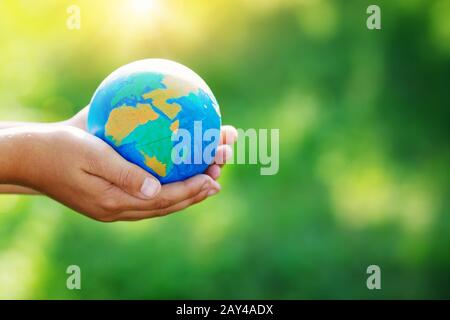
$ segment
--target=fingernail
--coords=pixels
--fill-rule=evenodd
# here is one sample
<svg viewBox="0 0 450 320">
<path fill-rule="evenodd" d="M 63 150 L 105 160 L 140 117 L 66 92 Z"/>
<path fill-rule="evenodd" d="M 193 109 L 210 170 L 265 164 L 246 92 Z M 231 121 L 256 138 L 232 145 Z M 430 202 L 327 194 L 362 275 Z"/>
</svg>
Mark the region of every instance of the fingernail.
<svg viewBox="0 0 450 320">
<path fill-rule="evenodd" d="M 218 193 L 219 191 L 216 189 L 212 189 L 208 192 L 207 196 L 208 194 L 208 197 L 212 196 Z"/>
<path fill-rule="evenodd" d="M 144 196 L 149 198 L 153 197 L 156 193 L 158 189 L 158 183 L 153 179 L 149 178 L 145 178 L 145 179 L 141 188 L 141 192 Z"/>
</svg>

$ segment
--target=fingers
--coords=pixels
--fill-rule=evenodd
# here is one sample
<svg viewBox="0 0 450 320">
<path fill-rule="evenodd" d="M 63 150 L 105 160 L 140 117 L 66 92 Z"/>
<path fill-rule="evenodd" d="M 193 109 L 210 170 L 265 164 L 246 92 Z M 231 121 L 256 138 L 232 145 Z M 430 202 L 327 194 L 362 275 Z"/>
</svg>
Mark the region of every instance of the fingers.
<svg viewBox="0 0 450 320">
<path fill-rule="evenodd" d="M 219 192 L 221 186 L 207 175 L 197 175 L 185 181 L 168 184 L 164 185 L 156 198 L 148 201 L 134 202 L 134 209 L 133 209 L 117 214 L 114 218 L 114 220 L 139 220 L 168 214 L 173 212 L 182 210 L 191 205 L 199 202 Z"/>
<path fill-rule="evenodd" d="M 204 190 L 195 196 L 185 200 L 167 208 L 163 209 L 156 210 L 150 211 L 134 211 L 126 212 L 116 217 L 118 221 L 134 221 L 164 216 L 173 213 L 183 210 L 191 206 L 201 202 L 207 198 L 213 195 L 210 190 Z"/>
<path fill-rule="evenodd" d="M 127 193 L 142 200 L 152 199 L 160 192 L 161 188 L 160 182 L 154 177 L 143 169 L 127 161 L 116 152 L 112 148 L 105 144 L 101 149 L 101 152 L 95 152 L 89 156 L 89 163 L 86 171 L 91 174 L 102 178 L 110 182 Z"/>
<path fill-rule="evenodd" d="M 211 177 L 212 179 L 216 180 L 220 177 L 221 173 L 221 167 L 223 167 L 226 162 L 232 157 L 233 153 L 233 149 L 228 145 L 220 145 L 217 149 L 216 155 L 214 161 L 214 163 L 210 166 L 208 168 L 205 173 Z"/>
<path fill-rule="evenodd" d="M 220 177 L 221 171 L 220 165 L 214 164 L 210 166 L 209 166 L 206 172 L 206 174 L 210 176 L 212 179 L 216 180 Z"/>
<path fill-rule="evenodd" d="M 218 164 L 218 165 L 222 166 L 231 158 L 233 154 L 233 150 L 231 146 L 229 145 L 220 145 L 217 149 L 216 154 L 214 159 L 214 163 Z"/>
<path fill-rule="evenodd" d="M 221 132 L 220 143 L 217 149 L 214 161 L 214 163 L 207 169 L 206 174 L 215 180 L 219 178 L 221 173 L 221 169 L 224 165 L 233 155 L 233 150 L 231 146 L 236 142 L 238 135 L 238 131 L 232 126 L 226 125 L 221 127 Z"/>
<path fill-rule="evenodd" d="M 157 209 L 166 208 L 184 200 L 188 199 L 195 196 L 202 191 L 207 190 L 213 190 L 220 191 L 221 188 L 219 184 L 208 176 L 204 174 L 200 174 L 186 180 L 174 183 L 170 183 L 163 186 L 161 192 L 155 200 L 160 202 Z"/>
<path fill-rule="evenodd" d="M 221 173 L 221 169 L 228 160 L 232 158 L 233 154 L 233 150 L 231 146 L 236 142 L 238 135 L 237 131 L 234 127 L 230 126 L 222 126 L 221 131 L 220 145 L 218 146 L 213 164 L 207 169 L 205 173 L 215 180 L 219 178 Z"/>
<path fill-rule="evenodd" d="M 157 196 L 152 199 L 146 200 L 138 199 L 126 194 L 127 193 L 120 195 L 115 191 L 113 197 L 118 200 L 116 204 L 120 207 L 116 211 L 148 211 L 165 209 L 188 199 L 196 196 L 203 191 L 209 191 L 213 190 L 217 192 L 220 191 L 220 185 L 210 177 L 206 175 L 197 175 L 187 180 L 179 182 L 171 183 L 162 186 L 161 190 Z M 116 190 L 108 190 L 112 192 Z M 111 202 L 115 201 L 109 200 Z"/>
<path fill-rule="evenodd" d="M 221 146 L 223 144 L 231 145 L 235 143 L 238 137 L 238 133 L 236 129 L 232 126 L 228 125 L 225 125 L 221 127 L 221 133 L 220 142 Z"/>
</svg>

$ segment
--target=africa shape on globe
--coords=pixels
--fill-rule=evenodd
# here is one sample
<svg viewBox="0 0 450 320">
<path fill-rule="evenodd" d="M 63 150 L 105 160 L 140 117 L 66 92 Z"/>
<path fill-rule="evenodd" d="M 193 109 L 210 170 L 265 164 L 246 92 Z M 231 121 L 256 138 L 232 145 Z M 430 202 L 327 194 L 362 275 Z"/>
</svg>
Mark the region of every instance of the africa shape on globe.
<svg viewBox="0 0 450 320">
<path fill-rule="evenodd" d="M 88 119 L 88 131 L 104 140 L 126 159 L 142 167 L 159 179 L 163 183 L 179 181 L 204 172 L 211 161 L 203 159 L 203 149 L 209 148 L 213 157 L 218 144 L 218 137 L 209 142 L 202 138 L 198 144 L 193 142 L 200 128 L 202 134 L 209 129 L 220 130 L 221 120 L 218 103 L 206 83 L 190 69 L 172 61 L 157 59 L 148 59 L 131 63 L 118 69 L 105 79 L 95 93 L 91 101 Z M 173 163 L 172 150 L 177 142 L 171 138 L 179 129 L 184 129 L 192 138 L 189 150 L 185 150 L 181 157 L 190 157 L 189 161 Z M 193 161 L 199 156 L 201 161 Z"/>
</svg>

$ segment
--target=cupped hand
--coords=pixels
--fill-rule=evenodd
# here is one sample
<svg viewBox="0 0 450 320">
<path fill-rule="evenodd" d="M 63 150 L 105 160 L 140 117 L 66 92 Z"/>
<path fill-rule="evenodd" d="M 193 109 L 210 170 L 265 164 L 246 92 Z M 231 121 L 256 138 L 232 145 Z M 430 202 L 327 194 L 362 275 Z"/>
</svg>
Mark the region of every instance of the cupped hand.
<svg viewBox="0 0 450 320">
<path fill-rule="evenodd" d="M 215 180 L 219 178 L 221 174 L 221 169 L 227 161 L 232 157 L 233 153 L 232 145 L 236 142 L 238 135 L 237 131 L 234 127 L 229 125 L 221 126 L 221 134 L 219 146 L 216 153 L 215 159 L 213 164 L 209 166 L 205 173 Z M 68 125 L 76 127 L 86 131 L 87 118 L 89 110 L 89 105 L 88 107 L 83 108 L 80 112 L 70 119 L 63 123 Z"/>
<path fill-rule="evenodd" d="M 22 172 L 17 182 L 22 185 L 29 187 L 49 196 L 75 210 L 96 220 L 106 222 L 132 220 L 137 220 L 166 215 L 183 209 L 199 202 L 220 191 L 220 185 L 208 175 L 201 174 L 184 181 L 168 184 L 161 186 L 158 180 L 141 168 L 125 160 L 107 144 L 100 139 L 78 128 L 64 125 L 58 126 L 48 126 L 18 129 L 17 135 L 22 135 L 22 142 L 31 141 L 24 152 L 25 158 L 21 164 Z"/>
</svg>

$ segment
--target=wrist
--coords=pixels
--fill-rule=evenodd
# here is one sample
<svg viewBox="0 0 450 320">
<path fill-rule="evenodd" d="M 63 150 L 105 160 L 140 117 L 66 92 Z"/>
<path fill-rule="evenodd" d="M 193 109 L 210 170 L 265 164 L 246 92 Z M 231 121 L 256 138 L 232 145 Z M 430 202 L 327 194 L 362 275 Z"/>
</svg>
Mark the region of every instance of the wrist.
<svg viewBox="0 0 450 320">
<path fill-rule="evenodd" d="M 43 140 L 43 128 L 35 126 L 31 127 L 21 127 L 5 129 L 0 130 L 0 148 L 1 152 L 0 161 L 0 184 L 14 184 L 28 186 L 33 186 L 34 177 L 38 175 L 40 171 L 37 165 L 40 159 L 38 153 L 43 151 L 42 146 L 46 144 Z"/>
<path fill-rule="evenodd" d="M 1 151 L 0 162 L 0 183 L 3 184 L 14 183 L 18 183 L 19 177 L 20 157 L 22 153 L 23 146 L 20 144 L 20 140 L 16 129 L 2 129 L 0 132 L 0 147 Z"/>
</svg>

